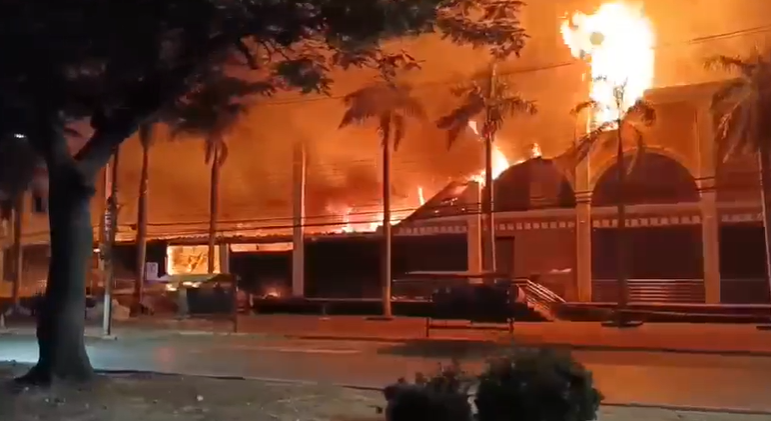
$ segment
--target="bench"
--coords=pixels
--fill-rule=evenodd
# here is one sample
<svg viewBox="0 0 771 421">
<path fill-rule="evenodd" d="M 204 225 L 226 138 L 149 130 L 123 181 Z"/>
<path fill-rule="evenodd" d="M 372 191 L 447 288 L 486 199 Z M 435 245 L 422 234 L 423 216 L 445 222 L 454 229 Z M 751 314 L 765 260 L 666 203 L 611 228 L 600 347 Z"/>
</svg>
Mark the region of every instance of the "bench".
<svg viewBox="0 0 771 421">
<path fill-rule="evenodd" d="M 444 272 L 409 272 L 404 279 L 393 281 L 398 284 L 419 284 L 430 289 L 429 301 L 431 308 L 426 318 L 425 329 L 425 336 L 429 337 L 432 329 L 473 329 L 506 330 L 513 334 L 513 328 L 516 300 L 519 290 L 509 276 L 496 273 Z M 461 320 L 471 322 L 465 326 L 452 325 L 446 322 Z"/>
</svg>

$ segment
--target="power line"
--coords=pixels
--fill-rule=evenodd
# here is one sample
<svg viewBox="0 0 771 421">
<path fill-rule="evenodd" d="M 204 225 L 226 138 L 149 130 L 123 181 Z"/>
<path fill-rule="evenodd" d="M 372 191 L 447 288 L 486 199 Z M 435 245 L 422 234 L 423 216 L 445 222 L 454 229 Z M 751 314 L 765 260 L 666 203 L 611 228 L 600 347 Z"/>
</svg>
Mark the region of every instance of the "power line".
<svg viewBox="0 0 771 421">
<path fill-rule="evenodd" d="M 771 32 L 771 24 L 700 37 L 685 40 L 658 44 L 654 46 L 654 50 L 658 50 L 681 46 L 688 46 L 729 39 Z M 499 72 L 499 75 L 504 76 L 533 73 L 577 65 L 585 63 L 579 60 L 572 60 L 564 62 L 509 70 Z M 260 106 L 279 106 L 335 100 L 339 101 L 343 100 L 346 95 L 334 95 L 328 96 L 308 97 L 275 101 L 270 101 L 260 104 Z M 412 87 L 415 89 L 424 89 L 436 87 L 456 85 L 460 83 L 475 80 L 479 78 L 467 78 L 461 79 L 426 82 Z"/>
</svg>

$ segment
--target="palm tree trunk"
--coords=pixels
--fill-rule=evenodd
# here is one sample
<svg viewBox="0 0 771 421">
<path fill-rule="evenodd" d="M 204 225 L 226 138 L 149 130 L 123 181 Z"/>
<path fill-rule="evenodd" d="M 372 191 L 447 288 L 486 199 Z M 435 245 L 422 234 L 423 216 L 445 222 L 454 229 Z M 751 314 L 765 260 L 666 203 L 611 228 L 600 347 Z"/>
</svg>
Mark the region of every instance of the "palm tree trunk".
<svg viewBox="0 0 771 421">
<path fill-rule="evenodd" d="M 109 197 L 107 203 L 107 209 L 108 215 L 106 227 L 107 258 L 105 262 L 104 290 L 103 333 L 106 337 L 112 334 L 112 309 L 113 291 L 115 283 L 116 262 L 117 260 L 115 255 L 116 237 L 118 226 L 118 195 L 119 153 L 119 147 L 115 149 L 112 161 L 108 168 L 110 172 L 109 181 Z"/>
<path fill-rule="evenodd" d="M 220 174 L 220 155 L 219 145 L 214 145 L 211 161 L 210 188 L 210 200 L 209 207 L 210 213 L 209 217 L 208 238 L 208 246 L 207 267 L 208 273 L 213 274 L 215 271 L 215 264 L 216 260 L 215 251 L 217 244 L 217 229 L 219 184 Z"/>
<path fill-rule="evenodd" d="M 616 165 L 618 169 L 617 180 L 617 227 L 616 234 L 617 244 L 616 248 L 617 258 L 617 282 L 618 292 L 617 311 L 618 323 L 623 325 L 628 303 L 627 253 L 626 224 L 626 203 L 625 192 L 626 172 L 624 161 L 623 145 L 621 131 L 621 121 L 619 121 L 617 127 L 617 138 Z"/>
<path fill-rule="evenodd" d="M 137 210 L 137 230 L 136 245 L 137 249 L 136 270 L 136 279 L 134 287 L 134 294 L 135 312 L 141 312 L 141 303 L 143 298 L 144 286 L 146 279 L 146 272 L 145 268 L 146 264 L 147 240 L 147 202 L 149 170 L 149 153 L 151 138 L 151 126 L 145 125 L 140 128 L 140 135 L 142 147 L 142 158 L 140 174 L 139 192 Z"/>
<path fill-rule="evenodd" d="M 23 278 L 23 247 L 22 243 L 23 225 L 24 201 L 24 193 L 22 192 L 17 195 L 13 208 L 13 244 L 12 248 L 13 252 L 13 267 L 12 302 L 12 307 L 14 310 L 19 308 L 21 303 L 21 286 Z"/>
<path fill-rule="evenodd" d="M 392 238 L 391 215 L 391 147 L 389 139 L 385 138 L 382 143 L 383 147 L 382 164 L 383 177 L 382 184 L 383 219 L 382 224 L 383 241 L 382 246 L 382 262 L 381 266 L 382 272 L 382 295 L 383 317 L 388 318 L 392 317 L 391 299 L 392 267 Z"/>
<path fill-rule="evenodd" d="M 766 253 L 766 281 L 769 282 L 769 287 L 771 291 L 771 146 L 763 142 L 758 153 L 758 157 L 761 182 L 762 206 Z"/>
<path fill-rule="evenodd" d="M 485 181 L 483 201 L 484 224 L 483 235 L 484 243 L 482 248 L 483 252 L 483 271 L 492 273 L 496 271 L 496 239 L 494 215 L 494 190 L 493 167 L 493 145 L 495 134 L 486 130 L 484 135 L 485 147 Z M 494 98 L 496 94 L 494 90 L 497 74 L 497 67 L 495 62 L 493 62 L 490 71 L 489 90 L 487 93 L 487 98 Z M 486 123 L 489 123 L 491 117 L 489 108 L 486 117 Z"/>
</svg>

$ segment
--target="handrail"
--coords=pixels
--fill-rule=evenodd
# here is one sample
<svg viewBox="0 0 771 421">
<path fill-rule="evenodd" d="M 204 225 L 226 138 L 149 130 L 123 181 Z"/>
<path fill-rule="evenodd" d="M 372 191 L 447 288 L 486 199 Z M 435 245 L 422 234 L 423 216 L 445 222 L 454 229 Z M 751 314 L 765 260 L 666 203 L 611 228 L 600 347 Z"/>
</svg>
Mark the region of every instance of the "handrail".
<svg viewBox="0 0 771 421">
<path fill-rule="evenodd" d="M 525 302 L 536 310 L 548 319 L 553 320 L 556 318 L 553 306 L 567 302 L 563 298 L 545 286 L 533 281 L 528 278 L 518 278 L 514 281 L 517 286 L 522 288 L 524 295 Z"/>
</svg>

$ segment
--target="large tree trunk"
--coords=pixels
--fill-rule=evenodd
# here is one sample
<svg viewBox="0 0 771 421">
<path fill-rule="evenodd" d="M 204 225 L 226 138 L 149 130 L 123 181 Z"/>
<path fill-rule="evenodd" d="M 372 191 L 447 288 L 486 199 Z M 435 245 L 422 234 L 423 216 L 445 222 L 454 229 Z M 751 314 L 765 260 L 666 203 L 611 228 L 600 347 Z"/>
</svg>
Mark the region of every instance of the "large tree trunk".
<svg viewBox="0 0 771 421">
<path fill-rule="evenodd" d="M 220 159 L 220 149 L 219 145 L 215 145 L 213 151 L 211 162 L 210 189 L 209 219 L 208 236 L 209 234 L 208 243 L 207 269 L 210 274 L 215 273 L 215 266 L 216 258 L 215 251 L 217 244 L 217 224 L 218 212 L 220 168 L 221 164 Z"/>
<path fill-rule="evenodd" d="M 39 347 L 39 360 L 29 373 L 18 380 L 25 383 L 48 384 L 56 380 L 85 381 L 91 378 L 93 371 L 84 345 L 85 283 L 92 254 L 93 240 L 90 209 L 90 203 L 94 193 L 93 180 L 85 180 L 71 164 L 57 168 L 49 168 L 50 179 L 49 192 L 49 213 L 51 256 L 48 279 L 43 302 L 39 309 L 37 324 L 37 336 Z"/>
<path fill-rule="evenodd" d="M 137 249 L 136 270 L 136 279 L 134 293 L 135 313 L 141 312 L 141 307 L 146 279 L 146 272 L 145 268 L 146 264 L 147 240 L 147 207 L 149 160 L 151 128 L 147 126 L 140 127 L 140 134 L 142 146 L 142 155 L 137 212 L 137 230 L 136 245 Z"/>
<path fill-rule="evenodd" d="M 383 177 L 382 184 L 383 217 L 382 224 L 382 261 L 381 265 L 382 275 L 382 297 L 383 317 L 388 318 L 392 317 L 391 299 L 392 269 L 392 237 L 391 214 L 391 146 L 388 138 L 382 142 L 383 147 L 382 164 Z"/>
</svg>

